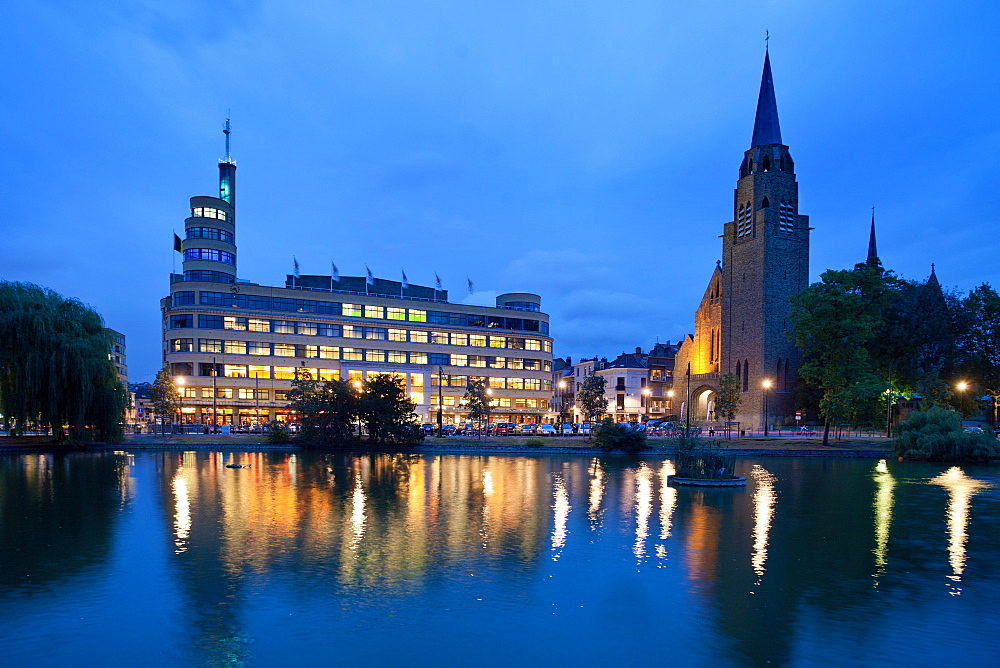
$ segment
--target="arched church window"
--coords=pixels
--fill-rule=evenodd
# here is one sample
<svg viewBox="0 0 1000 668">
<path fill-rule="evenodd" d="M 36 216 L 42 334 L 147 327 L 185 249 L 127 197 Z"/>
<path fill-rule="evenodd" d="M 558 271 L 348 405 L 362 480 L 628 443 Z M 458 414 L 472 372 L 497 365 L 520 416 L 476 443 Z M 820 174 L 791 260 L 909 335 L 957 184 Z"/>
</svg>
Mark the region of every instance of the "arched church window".
<svg viewBox="0 0 1000 668">
<path fill-rule="evenodd" d="M 763 171 L 766 172 L 770 171 L 771 165 L 770 159 L 769 156 L 765 155 L 763 161 Z"/>
<path fill-rule="evenodd" d="M 743 392 L 748 392 L 749 390 L 748 360 L 746 359 L 744 360 L 743 375 Z"/>
<path fill-rule="evenodd" d="M 770 206 L 769 198 L 766 196 L 762 199 L 761 208 L 769 208 Z"/>
</svg>

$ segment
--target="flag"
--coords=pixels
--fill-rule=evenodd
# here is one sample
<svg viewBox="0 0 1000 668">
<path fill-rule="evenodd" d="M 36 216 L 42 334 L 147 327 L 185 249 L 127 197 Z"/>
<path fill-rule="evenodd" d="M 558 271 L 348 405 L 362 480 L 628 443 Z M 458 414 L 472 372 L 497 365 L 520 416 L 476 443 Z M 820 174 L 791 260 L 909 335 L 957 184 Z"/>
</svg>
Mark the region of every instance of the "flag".
<svg viewBox="0 0 1000 668">
<path fill-rule="evenodd" d="M 471 280 L 467 275 L 467 280 L 468 294 L 470 295 L 474 294 L 473 282 Z"/>
<path fill-rule="evenodd" d="M 409 287 L 409 285 L 407 277 L 404 270 L 401 269 L 402 275 L 402 289 L 405 289 Z"/>
<path fill-rule="evenodd" d="M 340 278 L 339 271 L 336 265 L 331 261 L 331 281 L 339 282 Z"/>
<path fill-rule="evenodd" d="M 181 253 L 183 252 L 182 247 L 182 241 L 179 236 L 175 232 L 173 236 L 174 238 L 174 251 Z"/>
<path fill-rule="evenodd" d="M 300 265 L 294 255 L 293 257 L 293 266 L 294 276 L 297 278 L 301 277 L 300 276 Z"/>
<path fill-rule="evenodd" d="M 373 276 L 371 271 L 366 264 L 366 285 L 373 285 Z"/>
<path fill-rule="evenodd" d="M 440 278 L 435 272 L 435 289 L 438 290 L 442 290 L 442 283 Z"/>
</svg>

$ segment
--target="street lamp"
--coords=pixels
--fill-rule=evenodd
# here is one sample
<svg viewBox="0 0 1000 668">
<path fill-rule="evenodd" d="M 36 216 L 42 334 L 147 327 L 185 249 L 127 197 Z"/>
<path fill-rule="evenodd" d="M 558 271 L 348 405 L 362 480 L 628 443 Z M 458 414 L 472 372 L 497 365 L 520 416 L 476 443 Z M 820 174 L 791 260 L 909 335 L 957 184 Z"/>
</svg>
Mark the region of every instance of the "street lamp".
<svg viewBox="0 0 1000 668">
<path fill-rule="evenodd" d="M 185 378 L 181 376 L 175 379 L 175 383 L 178 387 L 179 409 L 178 411 L 179 415 L 179 421 L 181 434 L 185 433 L 184 432 L 183 399 L 183 386 L 185 383 Z"/>
<path fill-rule="evenodd" d="M 442 412 L 443 404 L 443 367 L 439 365 L 438 372 L 438 378 L 439 396 L 437 416 L 438 432 L 438 438 L 443 438 L 443 416 Z"/>
<path fill-rule="evenodd" d="M 764 436 L 768 437 L 768 408 L 767 404 L 768 398 L 768 392 L 772 384 L 771 379 L 766 379 L 762 382 L 763 390 L 763 412 L 764 432 Z"/>
</svg>

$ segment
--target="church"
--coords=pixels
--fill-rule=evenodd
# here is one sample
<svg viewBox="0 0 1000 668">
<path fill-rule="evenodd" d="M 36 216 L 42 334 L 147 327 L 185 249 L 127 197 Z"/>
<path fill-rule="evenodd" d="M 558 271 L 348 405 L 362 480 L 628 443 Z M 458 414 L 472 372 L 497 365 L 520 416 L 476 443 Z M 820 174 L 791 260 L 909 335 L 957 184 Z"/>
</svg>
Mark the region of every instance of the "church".
<svg viewBox="0 0 1000 668">
<path fill-rule="evenodd" d="M 694 334 L 685 337 L 675 358 L 674 390 L 682 400 L 681 418 L 690 417 L 692 424 L 723 419 L 715 414 L 715 401 L 720 388 L 720 378 L 731 372 L 738 379 L 741 399 L 736 418 L 742 429 L 760 429 L 764 423 L 765 401 L 768 423 L 794 421 L 795 403 L 793 391 L 801 358 L 790 337 L 791 297 L 809 287 L 809 218 L 799 213 L 797 180 L 789 147 L 782 142 L 769 56 L 766 52 L 751 142 L 740 163 L 733 203 L 733 219 L 722 226 L 722 261 L 715 266 L 695 315 Z"/>
</svg>

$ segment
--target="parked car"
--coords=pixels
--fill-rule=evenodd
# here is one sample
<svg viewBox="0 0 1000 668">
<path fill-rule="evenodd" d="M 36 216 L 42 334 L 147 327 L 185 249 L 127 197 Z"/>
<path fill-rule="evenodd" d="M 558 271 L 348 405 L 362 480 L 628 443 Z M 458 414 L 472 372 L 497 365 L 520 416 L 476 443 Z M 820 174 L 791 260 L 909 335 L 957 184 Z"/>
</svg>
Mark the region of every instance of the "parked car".
<svg viewBox="0 0 1000 668">
<path fill-rule="evenodd" d="M 539 426 L 537 433 L 542 436 L 556 436 L 558 432 L 553 424 L 543 424 Z"/>
<path fill-rule="evenodd" d="M 533 423 L 524 423 L 518 426 L 518 433 L 522 435 L 530 435 L 534 434 L 537 426 Z"/>
<path fill-rule="evenodd" d="M 574 424 L 566 422 L 562 424 L 560 430 L 563 435 L 571 434 L 575 433 Z"/>
<path fill-rule="evenodd" d="M 578 433 L 585 435 L 589 435 L 593 429 L 595 429 L 600 424 L 591 422 L 584 422 L 579 425 Z"/>
<path fill-rule="evenodd" d="M 429 423 L 425 423 L 420 425 L 421 432 L 425 435 L 433 435 L 436 433 L 437 429 L 436 425 Z"/>
<path fill-rule="evenodd" d="M 493 432 L 497 435 L 509 435 L 514 433 L 518 426 L 513 423 L 496 423 Z"/>
</svg>

